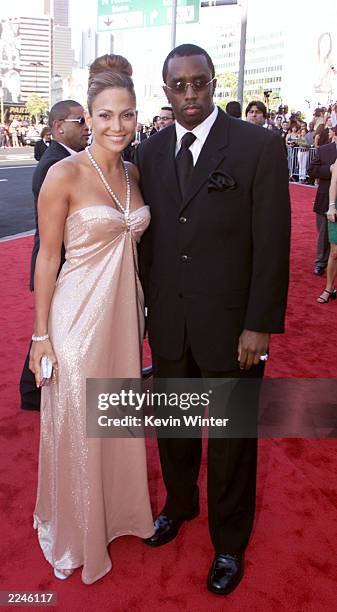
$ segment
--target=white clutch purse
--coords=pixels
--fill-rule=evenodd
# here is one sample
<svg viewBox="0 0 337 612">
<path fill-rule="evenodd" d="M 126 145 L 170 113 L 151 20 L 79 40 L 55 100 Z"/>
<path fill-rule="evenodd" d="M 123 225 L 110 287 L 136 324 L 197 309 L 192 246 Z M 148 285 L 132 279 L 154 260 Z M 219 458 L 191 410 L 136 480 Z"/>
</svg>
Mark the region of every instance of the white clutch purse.
<svg viewBox="0 0 337 612">
<path fill-rule="evenodd" d="M 41 384 L 42 384 L 50 379 L 52 375 L 52 369 L 53 371 L 52 363 L 49 358 L 45 355 L 44 355 L 41 360 Z"/>
</svg>

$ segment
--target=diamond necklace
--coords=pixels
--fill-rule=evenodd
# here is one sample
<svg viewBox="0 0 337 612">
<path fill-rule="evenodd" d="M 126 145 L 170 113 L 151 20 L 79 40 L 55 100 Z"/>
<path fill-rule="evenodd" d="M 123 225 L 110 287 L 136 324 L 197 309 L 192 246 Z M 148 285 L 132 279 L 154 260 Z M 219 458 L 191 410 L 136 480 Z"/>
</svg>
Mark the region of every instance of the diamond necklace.
<svg viewBox="0 0 337 612">
<path fill-rule="evenodd" d="M 125 207 L 122 205 L 117 195 L 113 191 L 104 176 L 103 172 L 98 164 L 93 157 L 89 149 L 89 145 L 85 149 L 91 163 L 97 172 L 101 180 L 109 194 L 112 198 L 120 210 L 124 215 L 126 223 L 129 228 L 130 199 L 131 193 L 129 176 L 127 168 L 123 161 L 123 166 L 125 174 L 126 184 L 126 200 Z"/>
</svg>

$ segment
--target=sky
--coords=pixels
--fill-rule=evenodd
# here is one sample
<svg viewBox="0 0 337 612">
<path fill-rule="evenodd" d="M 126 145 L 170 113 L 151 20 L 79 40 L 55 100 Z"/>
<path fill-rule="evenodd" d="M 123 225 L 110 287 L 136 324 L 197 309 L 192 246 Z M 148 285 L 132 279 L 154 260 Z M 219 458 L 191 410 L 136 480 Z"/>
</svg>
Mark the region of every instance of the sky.
<svg viewBox="0 0 337 612">
<path fill-rule="evenodd" d="M 294 20 L 300 19 L 297 24 L 301 32 L 305 32 L 305 27 L 318 18 L 326 19 L 327 27 L 331 17 L 337 24 L 337 15 L 336 0 L 324 0 L 324 10 L 312 12 L 308 7 L 308 0 L 283 0 L 278 10 L 272 7 L 270 0 L 248 0 L 248 26 L 250 30 L 258 29 L 268 21 L 272 24 L 273 28 L 277 25 L 277 19 L 280 18 L 280 24 L 290 23 Z M 70 0 L 70 17 L 75 51 L 78 53 L 80 42 L 80 33 L 96 23 L 96 12 L 97 0 L 86 0 L 83 4 L 82 0 Z M 1 1 L 0 17 L 10 16 L 32 16 L 43 12 L 43 0 L 11 0 L 5 4 L 4 0 Z M 203 10 L 205 20 L 224 19 L 228 18 L 240 9 L 235 6 L 227 6 Z M 135 29 L 133 33 L 129 30 L 128 43 L 132 49 L 134 40 L 138 39 L 137 33 Z M 190 26 L 178 26 L 178 35 L 183 32 L 187 40 Z M 305 44 L 305 38 L 300 38 L 300 44 Z M 151 32 L 158 29 L 159 28 L 151 28 Z"/>
<path fill-rule="evenodd" d="M 274 5 L 268 0 L 248 0 L 248 35 L 254 35 L 269 28 L 273 30 L 285 28 L 287 36 L 287 69 L 285 77 L 286 97 L 291 98 L 294 105 L 303 105 L 303 99 L 310 98 L 310 90 L 317 58 L 317 40 L 320 33 L 330 31 L 337 34 L 337 28 L 331 25 L 337 23 L 337 0 L 324 0 L 324 8 L 320 11 L 312 11 L 307 0 L 283 0 L 280 5 Z M 127 30 L 115 33 L 115 51 L 127 57 L 133 66 L 136 89 L 140 97 L 147 97 L 144 83 L 157 81 L 163 60 L 171 48 L 170 26 L 155 28 Z M 184 42 L 199 43 L 199 38 L 206 32 L 214 32 L 214 25 L 235 20 L 239 28 L 240 10 L 239 6 L 222 6 L 202 9 L 202 25 L 177 25 L 177 44 Z M 81 32 L 96 25 L 96 12 L 97 0 L 70 0 L 70 23 L 72 30 L 72 45 L 75 52 L 75 59 L 79 59 Z M 43 0 L 11 0 L 4 5 L 4 0 L 0 0 L 0 17 L 10 16 L 33 16 L 43 13 Z M 98 55 L 107 52 L 108 48 L 101 36 L 101 44 L 98 50 Z M 337 65 L 337 35 L 333 54 Z M 204 35 L 202 46 L 206 47 Z"/>
<path fill-rule="evenodd" d="M 81 0 L 70 0 L 70 16 L 73 38 L 73 45 L 77 54 L 79 50 L 80 40 L 80 35 L 82 30 L 86 30 L 96 22 L 96 12 L 97 0 L 86 0 L 84 4 Z M 31 16 L 43 13 L 43 0 L 11 0 L 4 6 L 4 0 L 2 0 L 0 12 L 1 17 L 9 15 L 14 16 Z M 274 15 L 270 13 L 270 2 L 267 0 L 248 0 L 248 7 L 249 27 L 258 27 L 261 22 L 267 18 L 274 19 Z M 219 14 L 221 19 L 228 17 L 239 10 L 237 6 L 228 6 L 209 9 L 203 11 L 207 19 L 217 19 Z M 282 0 L 282 16 L 286 15 L 292 11 L 295 4 L 297 13 L 303 8 L 303 14 L 308 14 L 307 0 Z M 192 26 L 178 26 L 178 32 L 186 34 L 186 41 L 189 35 L 189 28 Z M 132 48 L 133 44 L 133 38 L 139 39 L 134 29 L 134 37 L 129 30 L 128 43 Z M 336 1 L 334 0 L 325 0 L 325 6 Z M 168 43 L 169 41 L 169 28 L 166 28 L 168 32 Z M 151 32 L 157 29 L 159 28 L 151 28 Z M 29 15 L 26 8 L 29 7 Z M 153 33 L 154 38 L 156 38 L 154 31 Z"/>
</svg>

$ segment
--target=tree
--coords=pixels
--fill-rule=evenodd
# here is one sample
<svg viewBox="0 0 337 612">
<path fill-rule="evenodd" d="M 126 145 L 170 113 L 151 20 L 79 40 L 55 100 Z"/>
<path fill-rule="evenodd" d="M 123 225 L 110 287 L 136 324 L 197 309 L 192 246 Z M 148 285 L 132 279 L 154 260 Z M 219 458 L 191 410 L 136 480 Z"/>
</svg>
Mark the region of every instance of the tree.
<svg viewBox="0 0 337 612">
<path fill-rule="evenodd" d="M 35 117 L 36 125 L 38 122 L 38 117 L 46 113 L 48 109 L 48 102 L 37 95 L 33 94 L 29 96 L 26 102 L 26 108 L 30 115 Z"/>
<path fill-rule="evenodd" d="M 235 100 L 237 99 L 238 77 L 236 73 L 229 72 L 225 72 L 217 76 L 217 84 L 219 90 L 218 97 L 223 99 L 224 101 Z"/>
</svg>

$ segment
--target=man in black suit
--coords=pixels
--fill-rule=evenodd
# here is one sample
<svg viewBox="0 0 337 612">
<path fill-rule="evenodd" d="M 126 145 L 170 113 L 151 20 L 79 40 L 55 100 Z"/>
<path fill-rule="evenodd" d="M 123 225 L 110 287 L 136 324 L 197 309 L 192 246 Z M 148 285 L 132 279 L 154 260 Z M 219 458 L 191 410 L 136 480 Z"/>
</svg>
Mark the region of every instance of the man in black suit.
<svg viewBox="0 0 337 612">
<path fill-rule="evenodd" d="M 157 133 L 160 129 L 160 119 L 159 115 L 157 115 L 153 117 L 152 124 L 153 126 L 150 132 L 149 136 L 152 136 Z"/>
<path fill-rule="evenodd" d="M 148 311 L 148 332 L 153 355 L 154 374 L 158 378 L 258 378 L 262 376 L 265 355 L 268 350 L 269 333 L 283 333 L 288 281 L 290 217 L 287 164 L 282 143 L 276 134 L 227 115 L 212 103 L 215 84 L 213 62 L 204 50 L 194 45 L 180 45 L 168 55 L 163 68 L 164 90 L 174 112 L 176 123 L 155 135 L 138 147 L 138 162 L 144 199 L 151 208 L 151 224 L 140 245 L 140 265 Z M 208 438 L 208 507 L 209 529 L 216 554 L 208 576 L 208 590 L 221 595 L 231 592 L 239 583 L 243 574 L 243 555 L 250 536 L 254 516 L 257 439 Z M 162 439 L 158 440 L 163 476 L 167 492 L 166 504 L 155 522 L 155 533 L 146 543 L 153 546 L 164 545 L 176 536 L 183 522 L 197 516 L 199 509 L 197 481 L 201 458 L 201 438 Z"/>
<path fill-rule="evenodd" d="M 34 158 L 38 161 L 39 161 L 46 150 L 50 145 L 51 139 L 51 131 L 50 127 L 47 127 L 47 126 L 42 129 L 41 134 L 41 139 L 35 144 L 34 151 Z"/>
<path fill-rule="evenodd" d="M 314 270 L 314 274 L 319 275 L 323 275 L 329 258 L 330 247 L 328 237 L 327 220 L 326 213 L 329 207 L 329 191 L 332 167 L 337 157 L 337 127 L 333 128 L 334 134 L 333 142 L 319 147 L 314 158 L 309 166 L 308 171 L 309 176 L 314 179 L 319 179 L 319 183 L 314 203 L 313 209 L 316 214 L 317 240 L 316 257 Z"/>
<path fill-rule="evenodd" d="M 40 244 L 38 226 L 37 202 L 40 190 L 50 167 L 61 160 L 84 149 L 88 142 L 89 131 L 85 123 L 83 107 L 78 102 L 71 100 L 57 102 L 50 110 L 48 121 L 53 139 L 37 165 L 33 176 L 32 187 L 35 205 L 36 223 L 36 229 L 31 259 L 30 282 L 30 290 L 34 291 L 34 276 L 36 260 Z M 39 410 L 41 390 L 36 388 L 35 379 L 29 368 L 29 351 L 28 351 L 20 382 L 20 389 L 22 408 L 30 410 Z M 62 250 L 61 267 L 64 262 L 64 250 Z"/>
<path fill-rule="evenodd" d="M 136 129 L 133 141 L 129 143 L 123 152 L 123 157 L 124 161 L 129 161 L 127 162 L 135 163 L 136 150 L 141 141 L 145 140 L 147 137 L 143 130 L 143 125 L 139 122 L 136 123 Z"/>
</svg>

